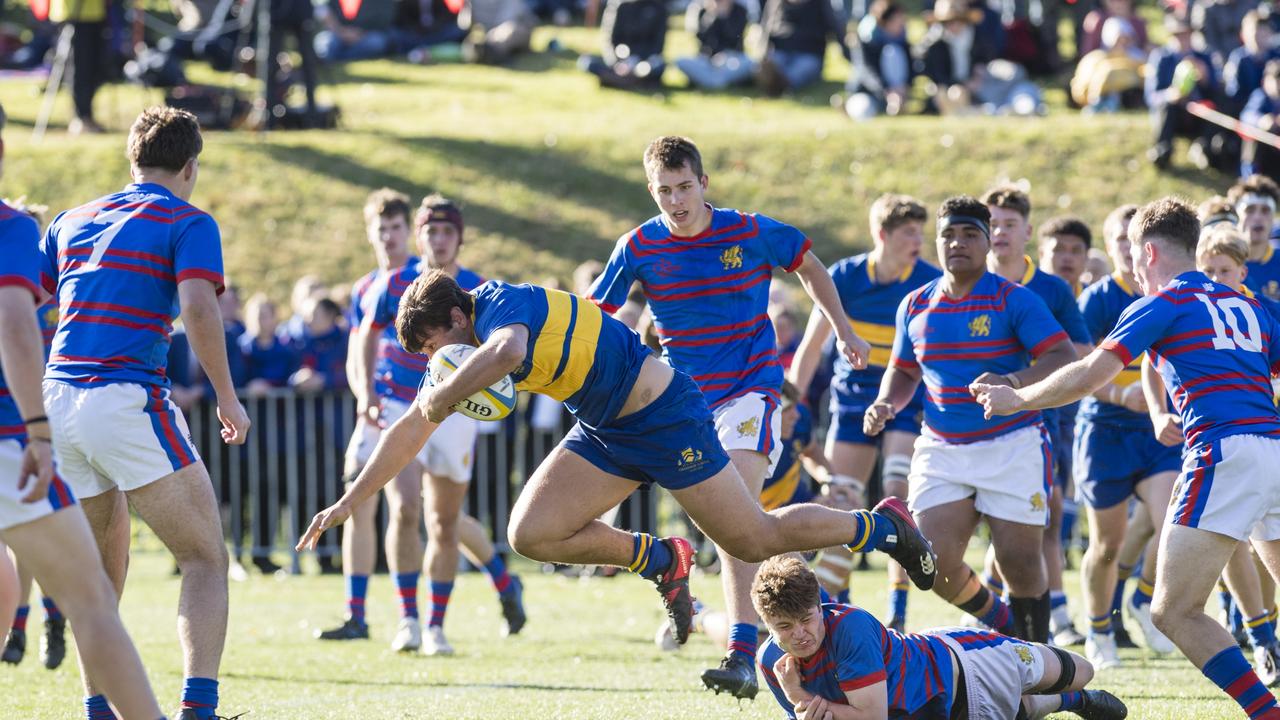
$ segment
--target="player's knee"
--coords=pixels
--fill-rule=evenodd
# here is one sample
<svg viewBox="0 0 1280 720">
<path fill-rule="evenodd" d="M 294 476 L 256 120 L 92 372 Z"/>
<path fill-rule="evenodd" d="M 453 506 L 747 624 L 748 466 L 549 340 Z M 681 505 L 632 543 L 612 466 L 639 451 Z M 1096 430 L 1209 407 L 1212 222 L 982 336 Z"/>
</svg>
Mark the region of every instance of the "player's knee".
<svg viewBox="0 0 1280 720">
<path fill-rule="evenodd" d="M 422 506 L 420 500 L 405 498 L 391 507 L 391 512 L 395 521 L 400 524 L 406 526 L 416 526 L 419 520 L 422 516 Z"/>
<path fill-rule="evenodd" d="M 460 525 L 459 519 L 456 515 L 449 517 L 437 512 L 428 512 L 426 520 L 426 524 L 429 538 L 442 542 L 456 542 L 458 538 Z"/>
<path fill-rule="evenodd" d="M 730 537 L 716 540 L 721 548 L 735 558 L 748 563 L 758 563 L 768 559 L 773 554 L 768 546 L 757 537 L 750 535 L 735 535 Z"/>
<path fill-rule="evenodd" d="M 509 544 L 513 551 L 522 556 L 532 560 L 547 560 L 542 550 L 543 544 L 534 532 L 522 523 L 513 522 L 509 525 L 507 535 Z"/>
</svg>

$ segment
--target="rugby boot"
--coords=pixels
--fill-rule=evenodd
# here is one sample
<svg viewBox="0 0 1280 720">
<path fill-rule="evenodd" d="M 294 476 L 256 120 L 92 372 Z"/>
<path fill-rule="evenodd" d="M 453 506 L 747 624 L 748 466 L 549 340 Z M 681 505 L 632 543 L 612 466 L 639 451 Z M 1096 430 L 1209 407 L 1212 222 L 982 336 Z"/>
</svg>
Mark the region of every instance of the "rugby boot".
<svg viewBox="0 0 1280 720">
<path fill-rule="evenodd" d="M 64 617 L 57 620 L 45 620 L 45 631 L 41 641 L 40 656 L 45 668 L 52 670 L 58 668 L 64 660 L 66 655 L 66 648 L 65 633 L 66 621 Z"/>
<path fill-rule="evenodd" d="M 717 695 L 723 691 L 738 699 L 754 699 L 758 691 L 758 682 L 753 662 L 745 656 L 737 653 L 733 653 L 722 659 L 718 668 L 705 670 L 701 677 L 706 687 L 715 691 Z"/>
<path fill-rule="evenodd" d="M 340 626 L 315 633 L 316 638 L 322 640 L 346 640 L 369 639 L 369 632 L 367 624 L 349 617 Z"/>
<path fill-rule="evenodd" d="M 506 624 L 503 634 L 507 636 L 518 634 L 527 622 L 527 617 L 523 603 L 523 586 L 519 575 L 511 575 L 511 586 L 509 592 L 504 595 L 500 595 L 500 600 L 502 611 Z"/>
<path fill-rule="evenodd" d="M 899 498 L 887 497 L 874 507 L 873 511 L 891 520 L 895 528 L 895 535 L 890 537 L 894 542 L 894 548 L 886 553 L 904 568 L 915 585 L 922 590 L 932 590 L 936 577 L 936 555 L 927 539 L 921 534 L 905 504 Z"/>
<path fill-rule="evenodd" d="M 1127 716 L 1127 707 L 1121 700 L 1104 690 L 1084 689 L 1081 708 L 1074 713 L 1085 720 L 1124 720 Z"/>
<path fill-rule="evenodd" d="M 200 720 L 196 710 L 191 708 L 183 708 L 176 717 L 176 720 Z M 228 717 L 219 715 L 214 715 L 211 720 L 239 720 L 249 714 L 248 711 L 237 715 Z"/>
<path fill-rule="evenodd" d="M 693 609 L 693 600 L 689 585 L 689 576 L 694 563 L 694 550 L 689 541 L 681 537 L 661 538 L 673 557 L 670 567 L 653 580 L 662 599 L 672 626 L 673 635 L 678 645 L 683 645 L 687 640 L 692 625 Z"/>
<path fill-rule="evenodd" d="M 25 655 L 26 645 L 26 635 L 25 631 L 11 628 L 2 652 L 0 652 L 0 661 L 9 664 L 19 664 Z"/>
</svg>

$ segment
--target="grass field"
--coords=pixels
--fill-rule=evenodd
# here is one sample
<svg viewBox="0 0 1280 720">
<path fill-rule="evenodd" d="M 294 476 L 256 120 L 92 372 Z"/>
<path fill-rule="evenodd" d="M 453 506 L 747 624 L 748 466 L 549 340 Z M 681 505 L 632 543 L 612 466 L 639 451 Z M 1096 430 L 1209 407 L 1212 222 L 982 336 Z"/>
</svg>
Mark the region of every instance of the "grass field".
<svg viewBox="0 0 1280 720">
<path fill-rule="evenodd" d="M 231 585 L 231 619 L 221 687 L 222 713 L 252 712 L 246 720 L 308 719 L 495 718 L 538 720 L 545 718 L 776 718 L 780 710 L 766 693 L 743 705 L 700 689 L 699 672 L 718 661 L 721 651 L 696 634 L 679 653 L 662 653 L 651 641 L 662 611 L 651 586 L 633 577 L 581 580 L 540 575 L 530 566 L 521 566 L 531 621 L 520 637 L 499 638 L 500 613 L 492 590 L 483 574 L 461 575 L 445 626 L 458 654 L 451 659 L 394 654 L 387 647 L 396 619 L 391 582 L 384 576 L 375 577 L 370 588 L 369 618 L 374 640 L 322 646 L 310 636 L 314 628 L 338 619 L 342 604 L 342 579 L 312 575 L 271 578 L 257 576 Z M 1130 717 L 1142 720 L 1238 718 L 1242 713 L 1181 657 L 1148 657 L 1140 650 L 1122 652 L 1126 666 L 1103 674 L 1094 685 L 1112 691 L 1129 703 Z M 166 710 L 175 707 L 182 680 L 174 623 L 178 580 L 168 575 L 168 562 L 158 552 L 138 553 L 121 609 Z M 21 666 L 0 665 L 0 719 L 59 720 L 76 717 L 82 699 L 74 662 L 51 673 L 40 666 L 33 650 Z M 953 624 L 959 615 L 931 595 L 912 593 L 911 627 Z M 855 575 L 855 601 L 878 613 L 884 607 L 883 564 L 875 557 L 876 571 Z M 694 591 L 712 607 L 722 607 L 718 578 L 695 577 Z M 39 628 L 39 609 L 33 609 L 30 628 Z M 1074 572 L 1067 587 L 1079 587 Z"/>
</svg>

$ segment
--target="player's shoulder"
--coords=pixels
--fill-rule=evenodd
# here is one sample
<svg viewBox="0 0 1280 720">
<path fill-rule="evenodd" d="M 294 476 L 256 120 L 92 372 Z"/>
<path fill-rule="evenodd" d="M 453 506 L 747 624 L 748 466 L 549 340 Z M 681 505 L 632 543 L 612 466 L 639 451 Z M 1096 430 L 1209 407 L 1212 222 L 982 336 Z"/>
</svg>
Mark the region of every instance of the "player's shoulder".
<svg viewBox="0 0 1280 720">
<path fill-rule="evenodd" d="M 1037 268 L 1034 275 L 1033 280 L 1041 286 L 1053 297 L 1074 297 L 1072 289 L 1068 283 L 1061 278 L 1044 271 L 1043 269 Z"/>
<path fill-rule="evenodd" d="M 9 243 L 16 242 L 25 243 L 37 241 L 39 237 L 39 226 L 36 220 L 27 213 L 12 207 L 0 201 L 0 237 Z"/>
<path fill-rule="evenodd" d="M 757 661 L 759 665 L 763 670 L 767 671 L 767 675 L 771 676 L 774 664 L 785 654 L 774 637 L 769 636 L 760 647 L 757 653 Z"/>
<path fill-rule="evenodd" d="M 376 284 L 382 273 L 381 269 L 374 269 L 364 275 L 355 281 L 352 286 L 352 297 L 358 297 L 362 296 L 366 293 Z"/>
<path fill-rule="evenodd" d="M 485 278 L 468 268 L 459 266 L 459 270 L 455 279 L 459 285 L 463 290 L 469 291 L 485 283 Z"/>
<path fill-rule="evenodd" d="M 856 283 L 868 277 L 869 252 L 855 255 L 846 257 L 836 261 L 828 267 L 828 272 L 834 279 L 849 283 Z"/>
</svg>

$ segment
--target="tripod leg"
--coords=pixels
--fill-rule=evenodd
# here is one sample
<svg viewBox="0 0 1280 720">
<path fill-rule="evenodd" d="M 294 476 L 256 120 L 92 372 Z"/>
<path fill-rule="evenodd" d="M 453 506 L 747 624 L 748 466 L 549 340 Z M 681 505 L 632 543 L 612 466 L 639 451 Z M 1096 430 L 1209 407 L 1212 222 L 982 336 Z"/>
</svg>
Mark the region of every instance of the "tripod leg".
<svg viewBox="0 0 1280 720">
<path fill-rule="evenodd" d="M 46 131 L 58 90 L 61 86 L 70 52 L 72 37 L 74 30 L 70 23 L 66 23 L 61 29 L 56 47 L 55 58 L 50 71 L 40 112 L 33 130 L 33 142 L 39 143 Z"/>
</svg>

